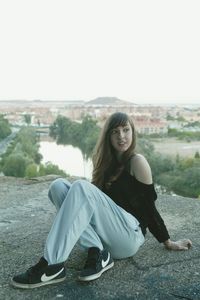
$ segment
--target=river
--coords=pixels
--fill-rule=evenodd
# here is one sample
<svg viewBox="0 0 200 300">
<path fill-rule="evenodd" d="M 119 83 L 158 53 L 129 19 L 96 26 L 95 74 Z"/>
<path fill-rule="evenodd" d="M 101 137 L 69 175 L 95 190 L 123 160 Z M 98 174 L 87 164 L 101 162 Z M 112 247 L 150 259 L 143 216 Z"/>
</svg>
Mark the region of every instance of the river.
<svg viewBox="0 0 200 300">
<path fill-rule="evenodd" d="M 57 145 L 55 141 L 48 137 L 41 137 L 40 146 L 40 152 L 43 157 L 43 164 L 49 161 L 58 166 L 67 173 L 72 176 L 76 176 L 85 177 L 91 180 L 92 169 L 92 165 L 91 160 L 84 164 L 81 151 L 77 148 L 70 145 Z M 183 157 L 194 157 L 196 151 L 200 151 L 200 142 L 198 141 L 188 143 L 184 141 L 179 141 L 175 139 L 171 138 L 172 139 L 160 139 L 152 140 L 156 151 L 161 152 L 159 153 L 175 156 L 178 154 Z"/>
<path fill-rule="evenodd" d="M 72 176 L 76 176 L 85 177 L 89 179 L 91 179 L 92 169 L 92 163 L 90 159 L 87 163 L 83 161 L 83 157 L 81 151 L 77 148 L 72 147 L 74 146 L 68 145 L 57 145 L 55 141 L 45 141 L 41 140 L 40 143 L 40 147 L 39 152 L 42 154 L 43 158 L 42 163 L 50 162 L 56 165 L 61 169 L 65 171 L 68 174 Z"/>
</svg>

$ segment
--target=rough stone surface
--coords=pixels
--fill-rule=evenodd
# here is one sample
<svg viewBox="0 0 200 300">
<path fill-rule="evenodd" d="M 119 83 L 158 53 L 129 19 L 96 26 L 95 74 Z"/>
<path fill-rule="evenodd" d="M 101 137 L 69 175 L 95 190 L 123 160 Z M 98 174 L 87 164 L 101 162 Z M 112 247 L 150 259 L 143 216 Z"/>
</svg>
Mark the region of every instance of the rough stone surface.
<svg viewBox="0 0 200 300">
<path fill-rule="evenodd" d="M 42 255 L 45 240 L 56 213 L 55 209 L 48 199 L 47 194 L 48 188 L 54 177 L 50 176 L 41 179 L 27 180 L 8 177 L 0 177 L 0 270 L 0 300 L 33 299 L 85 299 L 113 299 L 118 300 L 123 299 L 154 300 L 189 299 L 200 300 L 200 238 L 199 234 L 200 224 L 200 200 L 185 198 L 176 196 L 160 195 L 157 201 L 157 206 L 162 215 L 169 230 L 172 239 L 189 238 L 193 241 L 193 247 L 188 251 L 175 252 L 167 250 L 153 238 L 151 234 L 147 234 L 145 243 L 134 257 L 128 259 L 115 261 L 115 267 L 103 274 L 101 278 L 89 283 L 81 283 L 77 281 L 77 276 L 84 263 L 85 255 L 79 248 L 75 247 L 66 263 L 67 271 L 67 280 L 59 284 L 31 290 L 22 290 L 11 287 L 9 282 L 12 276 L 19 272 L 23 272 L 30 266 L 35 264 Z"/>
</svg>

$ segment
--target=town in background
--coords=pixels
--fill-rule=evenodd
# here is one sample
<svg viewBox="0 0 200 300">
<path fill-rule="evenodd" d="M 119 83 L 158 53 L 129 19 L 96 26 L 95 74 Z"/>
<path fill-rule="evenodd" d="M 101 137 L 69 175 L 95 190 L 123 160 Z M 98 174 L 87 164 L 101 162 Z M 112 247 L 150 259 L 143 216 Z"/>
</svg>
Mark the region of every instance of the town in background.
<svg viewBox="0 0 200 300">
<path fill-rule="evenodd" d="M 145 134 L 161 134 L 166 133 L 170 127 L 182 131 L 200 131 L 200 126 L 194 126 L 194 123 L 200 122 L 200 105 L 192 105 L 188 103 L 187 105 L 166 105 L 152 105 L 154 104 L 142 105 L 126 101 L 113 97 L 103 97 L 88 101 L 43 101 L 39 100 L 31 101 L 20 100 L 6 101 L 0 101 L 0 114 L 3 114 L 12 126 L 21 126 L 25 125 L 25 115 L 30 115 L 30 125 L 48 131 L 49 126 L 55 121 L 58 115 L 64 116 L 74 121 L 80 122 L 85 115 L 88 115 L 97 120 L 100 127 L 101 127 L 107 117 L 114 112 L 119 111 L 129 114 L 133 119 L 138 133 Z M 189 125 L 193 123 L 193 127 Z"/>
</svg>

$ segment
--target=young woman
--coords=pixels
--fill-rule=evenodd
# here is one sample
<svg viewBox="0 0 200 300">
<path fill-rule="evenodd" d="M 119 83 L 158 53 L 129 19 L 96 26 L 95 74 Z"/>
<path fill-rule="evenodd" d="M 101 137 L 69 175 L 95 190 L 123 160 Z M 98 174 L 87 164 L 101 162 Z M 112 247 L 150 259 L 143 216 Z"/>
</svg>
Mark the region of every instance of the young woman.
<svg viewBox="0 0 200 300">
<path fill-rule="evenodd" d="M 134 124 L 126 114 L 118 112 L 110 116 L 105 124 L 95 149 L 93 157 L 93 173 L 92 184 L 86 180 L 77 180 L 72 184 L 63 179 L 57 179 L 51 185 L 49 191 L 49 198 L 57 209 L 57 215 L 47 238 L 43 256 L 37 264 L 29 269 L 25 273 L 15 276 L 12 280 L 12 285 L 21 288 L 32 288 L 55 283 L 65 280 L 66 273 L 64 263 L 77 242 L 88 251 L 88 256 L 84 267 L 79 276 L 80 281 L 89 281 L 99 278 L 103 272 L 113 267 L 114 263 L 113 259 L 120 259 L 133 256 L 144 242 L 147 227 L 159 242 L 164 244 L 167 249 L 176 250 L 188 250 L 192 244 L 189 239 L 175 241 L 171 240 L 163 220 L 156 208 L 155 201 L 157 197 L 152 180 L 151 169 L 144 156 L 135 153 L 135 147 L 136 141 Z"/>
</svg>

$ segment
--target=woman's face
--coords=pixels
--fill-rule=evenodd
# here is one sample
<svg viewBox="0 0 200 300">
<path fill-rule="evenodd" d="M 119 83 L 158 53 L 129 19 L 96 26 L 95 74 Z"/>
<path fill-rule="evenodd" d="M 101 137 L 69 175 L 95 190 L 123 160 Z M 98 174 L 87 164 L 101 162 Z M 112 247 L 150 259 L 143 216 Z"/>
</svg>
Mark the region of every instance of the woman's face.
<svg viewBox="0 0 200 300">
<path fill-rule="evenodd" d="M 119 126 L 115 128 L 111 131 L 111 143 L 113 147 L 116 151 L 117 153 L 121 154 L 127 150 L 130 146 L 132 142 L 132 127 L 131 127 L 129 122 L 126 122 L 128 123 L 124 126 Z"/>
</svg>

